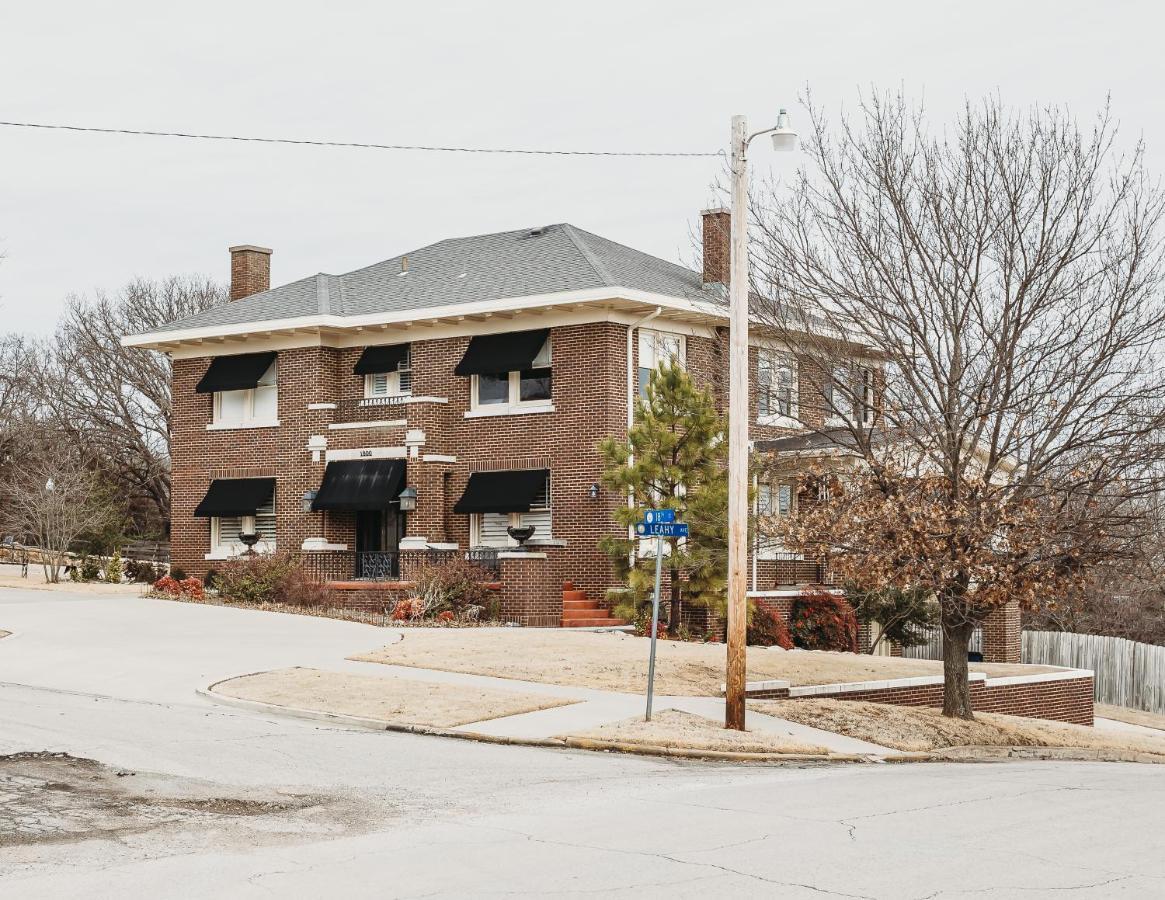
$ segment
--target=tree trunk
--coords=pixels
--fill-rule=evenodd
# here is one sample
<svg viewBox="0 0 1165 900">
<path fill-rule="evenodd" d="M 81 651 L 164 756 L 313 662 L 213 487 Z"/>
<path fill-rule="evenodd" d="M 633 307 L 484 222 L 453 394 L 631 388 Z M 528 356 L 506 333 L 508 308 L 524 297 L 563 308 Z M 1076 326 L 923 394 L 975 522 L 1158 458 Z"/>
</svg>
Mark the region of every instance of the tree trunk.
<svg viewBox="0 0 1165 900">
<path fill-rule="evenodd" d="M 670 581 L 669 619 L 668 628 L 669 634 L 674 638 L 678 633 L 681 622 L 681 596 L 679 570 L 673 568 L 669 569 Z"/>
<path fill-rule="evenodd" d="M 974 630 L 974 623 L 966 621 L 951 623 L 944 618 L 942 623 L 944 680 L 943 703 L 943 716 L 967 719 L 973 718 L 969 685 L 968 653 L 970 640 Z"/>
</svg>

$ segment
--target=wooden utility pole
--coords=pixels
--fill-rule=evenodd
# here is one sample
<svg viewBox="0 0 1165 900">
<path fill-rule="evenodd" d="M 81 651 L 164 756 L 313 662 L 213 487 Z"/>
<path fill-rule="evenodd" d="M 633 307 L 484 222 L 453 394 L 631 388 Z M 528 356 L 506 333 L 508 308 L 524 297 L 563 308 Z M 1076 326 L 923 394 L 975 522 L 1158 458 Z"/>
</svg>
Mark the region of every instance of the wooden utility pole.
<svg viewBox="0 0 1165 900">
<path fill-rule="evenodd" d="M 727 621 L 726 728 L 745 730 L 748 495 L 748 292 L 747 209 L 748 187 L 746 153 L 748 140 L 746 118 L 740 115 L 732 117 L 731 138 L 732 193 L 729 289 L 730 312 L 730 354 L 728 428 L 728 514 Z"/>
</svg>

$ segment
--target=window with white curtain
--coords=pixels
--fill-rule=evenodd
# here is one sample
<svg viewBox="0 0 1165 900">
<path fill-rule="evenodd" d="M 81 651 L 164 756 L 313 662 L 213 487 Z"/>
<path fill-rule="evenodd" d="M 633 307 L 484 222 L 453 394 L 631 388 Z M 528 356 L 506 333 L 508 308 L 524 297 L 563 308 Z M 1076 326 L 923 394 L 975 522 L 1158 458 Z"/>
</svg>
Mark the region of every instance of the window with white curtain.
<svg viewBox="0 0 1165 900">
<path fill-rule="evenodd" d="M 686 340 L 684 335 L 641 328 L 638 331 L 638 381 L 640 397 L 645 397 L 647 384 L 652 371 L 664 362 L 675 361 L 682 367 L 686 367 Z"/>
<path fill-rule="evenodd" d="M 255 388 L 240 390 L 215 392 L 213 404 L 213 420 L 215 425 L 236 425 L 240 426 L 270 424 L 276 423 L 278 418 L 277 362 L 273 362 L 259 380 Z"/>
</svg>

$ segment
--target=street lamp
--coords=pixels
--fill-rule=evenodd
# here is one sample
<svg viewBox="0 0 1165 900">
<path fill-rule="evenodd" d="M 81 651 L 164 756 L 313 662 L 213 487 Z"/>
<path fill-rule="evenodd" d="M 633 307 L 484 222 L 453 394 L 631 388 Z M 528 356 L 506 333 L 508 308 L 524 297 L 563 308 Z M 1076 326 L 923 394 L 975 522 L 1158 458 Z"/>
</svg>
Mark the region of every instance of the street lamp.
<svg viewBox="0 0 1165 900">
<path fill-rule="evenodd" d="M 747 237 L 748 195 L 747 148 L 754 138 L 771 133 L 775 151 L 791 151 L 797 147 L 797 133 L 790 128 L 787 111 L 781 108 L 776 126 L 748 135 L 746 117 L 738 115 L 732 118 L 731 135 L 732 194 L 729 293 L 730 315 L 730 353 L 728 471 L 729 485 L 728 508 L 728 599 L 726 701 L 725 724 L 727 728 L 745 730 L 745 689 L 746 669 L 748 473 L 748 241 Z"/>
</svg>

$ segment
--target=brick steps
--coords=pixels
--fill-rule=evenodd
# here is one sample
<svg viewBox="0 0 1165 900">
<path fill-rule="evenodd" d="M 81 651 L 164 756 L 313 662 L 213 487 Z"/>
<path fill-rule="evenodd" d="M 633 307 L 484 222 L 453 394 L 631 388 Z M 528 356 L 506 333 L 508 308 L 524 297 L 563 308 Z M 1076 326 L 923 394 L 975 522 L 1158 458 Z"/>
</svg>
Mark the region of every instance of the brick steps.
<svg viewBox="0 0 1165 900">
<path fill-rule="evenodd" d="M 565 582 L 563 588 L 563 598 L 562 627 L 612 627 L 626 625 L 624 620 L 612 617 L 610 610 L 600 606 L 598 602 L 587 597 L 586 591 L 574 589 L 572 582 Z"/>
</svg>

